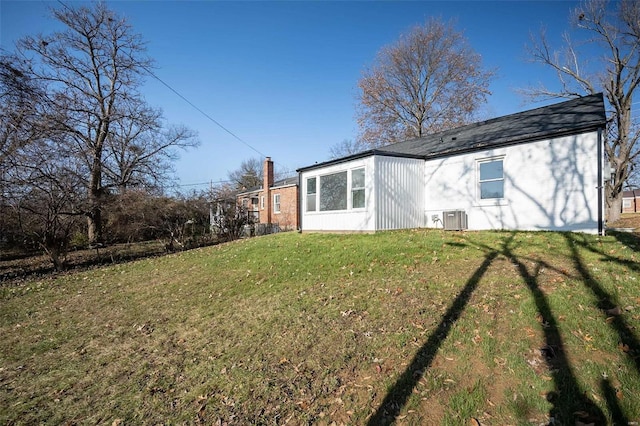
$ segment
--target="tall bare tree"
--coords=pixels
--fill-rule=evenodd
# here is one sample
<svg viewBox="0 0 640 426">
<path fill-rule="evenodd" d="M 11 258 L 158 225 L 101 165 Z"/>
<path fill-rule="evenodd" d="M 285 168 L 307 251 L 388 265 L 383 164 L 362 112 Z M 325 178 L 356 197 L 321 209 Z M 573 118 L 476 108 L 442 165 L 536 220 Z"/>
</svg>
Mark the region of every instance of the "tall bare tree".
<svg viewBox="0 0 640 426">
<path fill-rule="evenodd" d="M 248 189 L 261 186 L 263 181 L 263 164 L 261 158 L 250 158 L 242 162 L 239 168 L 228 173 L 228 178 L 235 189 L 240 190 Z"/>
<path fill-rule="evenodd" d="M 372 68 L 364 72 L 359 84 L 359 105 L 356 114 L 360 130 L 359 139 L 374 146 L 378 146 L 469 123 L 480 105 L 485 102 L 489 93 L 488 86 L 495 72 L 483 69 L 480 56 L 468 44 L 462 33 L 456 31 L 452 22 L 446 23 L 436 19 L 430 19 L 423 25 L 415 27 L 394 44 L 385 47 L 379 52 Z"/>
<path fill-rule="evenodd" d="M 615 169 L 614 179 L 606 184 L 607 219 L 611 222 L 620 218 L 622 201 L 622 190 L 640 153 L 637 144 L 640 133 L 639 123 L 632 116 L 633 96 L 640 83 L 640 2 L 633 0 L 623 0 L 613 3 L 614 8 L 605 0 L 590 0 L 583 3 L 572 12 L 570 19 L 573 32 L 565 32 L 563 36 L 564 43 L 561 50 L 554 50 L 547 39 L 544 30 L 534 40 L 529 50 L 532 60 L 550 68 L 558 75 L 559 87 L 554 89 L 541 86 L 524 90 L 524 94 L 533 99 L 572 98 L 603 91 L 608 104 L 608 128 L 605 149 L 606 156 Z"/>
<path fill-rule="evenodd" d="M 138 91 L 153 61 L 147 55 L 142 39 L 125 20 L 99 2 L 87 7 L 81 6 L 74 8 L 65 6 L 53 11 L 53 17 L 66 26 L 64 30 L 53 34 L 26 37 L 18 42 L 17 53 L 24 60 L 30 61 L 29 73 L 33 80 L 45 86 L 51 106 L 56 113 L 50 116 L 56 120 L 48 126 L 65 135 L 59 141 L 61 150 L 66 150 L 70 158 L 80 163 L 75 169 L 86 186 L 85 214 L 87 218 L 89 241 L 93 242 L 102 240 L 102 210 L 105 195 L 111 183 L 125 184 L 132 179 L 131 166 L 154 173 L 144 162 L 154 158 L 171 147 L 183 144 L 194 135 L 187 133 L 176 133 L 159 141 L 150 142 L 149 136 L 158 131 L 156 114 L 150 113 Z M 125 160 L 116 158 L 114 151 L 124 152 L 132 156 Z M 145 130 L 139 134 L 126 132 L 127 127 Z"/>
<path fill-rule="evenodd" d="M 176 159 L 177 155 L 175 148 L 186 148 L 196 146 L 198 142 L 193 131 L 183 126 L 165 126 L 160 111 L 140 102 L 130 102 L 124 106 L 128 109 L 120 119 L 112 123 L 111 131 L 105 142 L 103 165 L 104 178 L 103 183 L 103 188 L 107 189 L 116 188 L 119 194 L 130 188 L 158 188 L 167 180 L 170 173 L 173 169 L 171 163 Z"/>
</svg>

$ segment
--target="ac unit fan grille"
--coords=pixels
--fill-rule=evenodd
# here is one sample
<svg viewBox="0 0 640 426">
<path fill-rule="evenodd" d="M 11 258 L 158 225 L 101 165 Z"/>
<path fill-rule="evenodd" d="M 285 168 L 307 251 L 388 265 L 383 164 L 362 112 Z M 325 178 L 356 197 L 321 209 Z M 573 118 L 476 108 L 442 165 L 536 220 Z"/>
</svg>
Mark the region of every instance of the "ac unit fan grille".
<svg viewBox="0 0 640 426">
<path fill-rule="evenodd" d="M 465 211 L 461 210 L 457 210 L 453 211 L 443 211 L 443 226 L 444 230 L 464 230 L 468 229 L 467 219 L 467 215 Z"/>
</svg>

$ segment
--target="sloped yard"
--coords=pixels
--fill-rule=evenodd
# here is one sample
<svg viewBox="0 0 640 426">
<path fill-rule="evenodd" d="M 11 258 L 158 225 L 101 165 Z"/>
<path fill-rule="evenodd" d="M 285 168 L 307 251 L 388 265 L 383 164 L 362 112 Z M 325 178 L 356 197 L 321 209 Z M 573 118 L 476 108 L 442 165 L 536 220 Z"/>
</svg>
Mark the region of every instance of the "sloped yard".
<svg viewBox="0 0 640 426">
<path fill-rule="evenodd" d="M 278 234 L 51 278 L 6 285 L 0 289 L 0 332 L 4 338 L 0 359 L 0 423 L 104 424 L 175 423 L 234 424 L 467 424 L 475 419 L 482 424 L 590 424 L 640 422 L 640 242 L 633 235 L 600 237 L 575 234 L 490 232 L 449 233 L 421 230 L 359 235 Z"/>
<path fill-rule="evenodd" d="M 640 236 L 640 213 L 623 213 L 619 220 L 610 224 L 610 227 L 615 228 L 623 228 L 632 229 L 635 234 Z"/>
</svg>

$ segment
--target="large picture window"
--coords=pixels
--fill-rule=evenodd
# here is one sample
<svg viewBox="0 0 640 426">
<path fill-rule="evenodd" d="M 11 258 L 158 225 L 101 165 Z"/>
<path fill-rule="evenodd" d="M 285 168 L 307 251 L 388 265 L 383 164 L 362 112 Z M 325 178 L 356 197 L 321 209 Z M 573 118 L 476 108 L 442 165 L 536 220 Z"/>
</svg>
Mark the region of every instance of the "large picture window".
<svg viewBox="0 0 640 426">
<path fill-rule="evenodd" d="M 496 159 L 498 160 L 485 161 L 479 162 L 479 183 L 480 199 L 499 199 L 504 198 L 504 184 L 503 159 Z"/>
<path fill-rule="evenodd" d="M 316 211 L 317 207 L 317 189 L 316 185 L 317 179 L 316 177 L 306 179 L 306 211 L 311 212 Z"/>
<path fill-rule="evenodd" d="M 360 169 L 356 169 L 352 171 L 351 180 L 352 184 L 351 186 L 352 204 L 352 208 L 365 208 L 365 168 Z"/>
<path fill-rule="evenodd" d="M 347 210 L 347 187 L 348 183 L 347 176 L 347 171 L 336 173 L 324 176 L 320 176 L 320 211 Z"/>
</svg>

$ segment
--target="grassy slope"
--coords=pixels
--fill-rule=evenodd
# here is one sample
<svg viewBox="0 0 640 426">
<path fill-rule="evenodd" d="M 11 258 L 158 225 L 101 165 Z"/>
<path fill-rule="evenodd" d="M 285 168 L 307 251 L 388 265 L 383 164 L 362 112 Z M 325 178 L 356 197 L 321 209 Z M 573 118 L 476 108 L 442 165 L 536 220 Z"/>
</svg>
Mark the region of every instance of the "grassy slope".
<svg viewBox="0 0 640 426">
<path fill-rule="evenodd" d="M 360 235 L 279 234 L 125 264 L 0 289 L 0 332 L 3 336 L 0 363 L 0 423 L 188 423 L 362 424 L 387 423 L 395 418 L 398 424 L 460 424 L 474 417 L 484 424 L 539 424 L 553 417 L 558 425 L 594 421 L 619 422 L 640 421 L 640 274 L 638 241 L 559 233 L 450 233 L 422 230 Z"/>
</svg>

